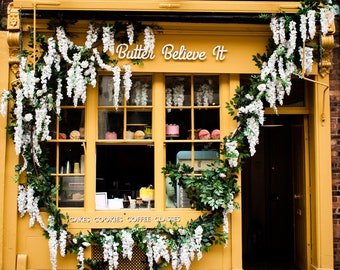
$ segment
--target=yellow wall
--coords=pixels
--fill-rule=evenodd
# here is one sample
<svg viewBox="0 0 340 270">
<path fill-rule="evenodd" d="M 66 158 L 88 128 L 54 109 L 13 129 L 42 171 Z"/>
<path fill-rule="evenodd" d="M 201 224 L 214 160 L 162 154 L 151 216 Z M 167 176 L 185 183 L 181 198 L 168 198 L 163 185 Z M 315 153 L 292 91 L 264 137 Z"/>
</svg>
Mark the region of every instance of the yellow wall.
<svg viewBox="0 0 340 270">
<path fill-rule="evenodd" d="M 7 122 L 5 117 L 0 117 L 0 130 L 1 128 L 0 137 L 0 221 L 1 219 L 0 228 L 0 262 L 4 261 L 3 260 L 4 240 L 4 205 L 5 183 L 5 164 L 6 158 L 5 160 L 6 154 L 5 156 L 6 150 L 6 141 L 7 139 L 4 130 Z M 7 63 L 8 59 L 7 33 L 4 31 L 0 31 L 0 63 Z M 6 89 L 8 84 L 8 64 L 3 64 L 2 72 L 0 72 L 0 89 Z"/>
</svg>

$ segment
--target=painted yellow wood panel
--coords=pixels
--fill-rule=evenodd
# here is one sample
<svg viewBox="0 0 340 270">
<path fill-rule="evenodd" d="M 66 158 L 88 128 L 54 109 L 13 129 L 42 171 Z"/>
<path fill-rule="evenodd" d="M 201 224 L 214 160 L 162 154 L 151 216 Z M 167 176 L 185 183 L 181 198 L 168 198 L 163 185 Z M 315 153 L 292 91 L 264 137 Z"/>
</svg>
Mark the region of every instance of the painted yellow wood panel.
<svg viewBox="0 0 340 270">
<path fill-rule="evenodd" d="M 284 10 L 287 12 L 296 12 L 299 2 L 285 1 L 205 1 L 147 1 L 143 0 L 125 1 L 120 1 L 100 0 L 102 1 L 78 0 L 69 1 L 61 0 L 42 0 L 38 1 L 20 0 L 14 0 L 14 7 L 22 9 L 31 9 L 35 6 L 36 9 L 47 10 L 107 10 L 142 11 L 157 11 L 196 12 L 207 11 L 207 6 L 209 6 L 209 12 L 238 12 L 242 13 L 247 12 L 251 13 L 252 12 L 275 13 Z"/>
</svg>

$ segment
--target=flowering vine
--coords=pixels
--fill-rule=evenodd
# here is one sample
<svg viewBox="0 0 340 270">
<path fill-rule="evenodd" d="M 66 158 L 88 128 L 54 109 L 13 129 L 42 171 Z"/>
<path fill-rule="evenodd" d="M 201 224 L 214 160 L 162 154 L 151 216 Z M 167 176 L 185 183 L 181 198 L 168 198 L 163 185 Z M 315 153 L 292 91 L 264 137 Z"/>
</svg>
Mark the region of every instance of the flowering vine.
<svg viewBox="0 0 340 270">
<path fill-rule="evenodd" d="M 154 269 L 170 264 L 174 270 L 189 269 L 195 255 L 200 260 L 203 251 L 208 251 L 212 244 L 227 243 L 229 230 L 227 214 L 231 213 L 238 207 L 234 200 L 240 189 L 237 183 L 237 177 L 244 158 L 255 154 L 260 128 L 264 121 L 264 102 L 275 110 L 283 104 L 284 96 L 290 94 L 292 74 L 302 78 L 312 72 L 314 52 L 312 42 L 316 35 L 326 35 L 335 15 L 335 9 L 329 0 L 310 1 L 304 0 L 296 15 L 278 14 L 270 18 L 270 26 L 273 36 L 265 54 L 254 55 L 254 60 L 260 71 L 260 75 L 252 75 L 249 87 L 237 87 L 235 96 L 226 104 L 230 114 L 238 123 L 237 128 L 229 135 L 224 137 L 221 155 L 225 158 L 198 176 L 193 174 L 193 168 L 184 164 L 167 164 L 162 170 L 174 186 L 178 184 L 186 189 L 193 208 L 203 212 L 201 216 L 183 226 L 173 223 L 168 227 L 160 224 L 155 228 L 149 229 L 137 226 L 119 230 L 105 230 L 74 234 L 67 230 L 67 219 L 56 206 L 55 201 L 57 188 L 49 175 L 49 167 L 44 145 L 50 139 L 49 128 L 52 116 L 60 116 L 60 105 L 62 100 L 70 98 L 75 106 L 86 102 L 87 86 L 96 87 L 96 69 L 100 68 L 112 72 L 113 87 L 112 100 L 115 107 L 119 107 L 119 97 L 123 88 L 126 99 L 130 99 L 130 89 L 136 87 L 142 89 L 148 86 L 132 85 L 130 66 L 124 65 L 124 76 L 117 60 L 112 59 L 117 41 L 132 46 L 140 33 L 144 33 L 144 50 L 152 52 L 155 46 L 155 39 L 152 26 L 143 26 L 132 23 L 100 26 L 91 23 L 83 46 L 75 45 L 67 36 L 64 28 L 57 26 L 55 38 L 47 39 L 41 35 L 36 35 L 36 40 L 40 43 L 41 53 L 37 62 L 33 63 L 29 61 L 32 55 L 24 51 L 21 56 L 20 69 L 20 76 L 11 91 L 4 90 L 1 98 L 1 114 L 6 115 L 8 100 L 13 100 L 10 123 L 7 129 L 15 144 L 16 154 L 23 156 L 23 163 L 16 166 L 18 181 L 22 172 L 26 171 L 26 183 L 18 185 L 18 210 L 21 216 L 29 214 L 31 227 L 38 221 L 49 241 L 50 257 L 52 269 L 57 269 L 57 259 L 58 246 L 63 257 L 68 252 L 77 253 L 78 269 L 85 269 L 85 265 L 96 267 L 102 263 L 107 264 L 110 269 L 117 269 L 119 253 L 131 260 L 135 244 L 144 250 L 147 257 L 149 268 Z M 98 262 L 85 258 L 84 250 L 92 244 L 102 246 L 104 262 Z M 179 84 L 178 88 L 167 89 L 167 106 L 183 103 L 182 88 Z M 198 89 L 197 104 L 206 105 L 211 103 L 212 87 L 207 84 Z M 39 210 L 40 205 L 44 207 L 49 215 L 48 225 L 45 225 Z M 143 105 L 145 98 L 142 91 L 134 102 Z M 102 40 L 102 50 L 93 46 Z"/>
</svg>

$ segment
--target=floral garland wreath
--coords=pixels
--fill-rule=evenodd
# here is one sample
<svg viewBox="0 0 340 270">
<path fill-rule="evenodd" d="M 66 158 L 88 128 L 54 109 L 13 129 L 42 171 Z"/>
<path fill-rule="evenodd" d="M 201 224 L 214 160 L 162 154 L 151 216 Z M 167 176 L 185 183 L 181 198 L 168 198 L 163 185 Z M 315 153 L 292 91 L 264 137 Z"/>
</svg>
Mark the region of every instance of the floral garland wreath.
<svg viewBox="0 0 340 270">
<path fill-rule="evenodd" d="M 29 226 L 39 223 L 48 239 L 52 269 L 57 269 L 57 252 L 59 246 L 61 257 L 68 252 L 77 254 L 77 269 L 87 269 L 85 265 L 94 269 L 101 269 L 106 263 L 110 270 L 118 267 L 118 254 L 131 260 L 133 253 L 132 248 L 137 245 L 145 251 L 148 263 L 150 269 L 159 269 L 171 263 L 173 270 L 188 269 L 195 256 L 200 260 L 203 251 L 208 251 L 212 244 L 228 243 L 228 223 L 227 214 L 232 212 L 238 205 L 233 201 L 240 189 L 236 181 L 244 158 L 255 155 L 260 127 L 264 121 L 264 102 L 268 102 L 270 107 L 277 111 L 277 105 L 282 105 L 284 97 L 290 93 L 292 75 L 298 75 L 301 79 L 312 71 L 313 57 L 313 40 L 317 34 L 326 36 L 329 26 L 333 24 L 336 11 L 332 1 L 324 0 L 317 1 L 303 0 L 297 14 L 289 15 L 282 13 L 271 16 L 270 26 L 273 36 L 264 55 L 254 55 L 254 60 L 261 71 L 259 75 L 252 75 L 250 87 L 238 87 L 232 100 L 226 103 L 230 114 L 239 123 L 234 132 L 224 138 L 224 146 L 221 152 L 222 160 L 198 176 L 192 174 L 193 170 L 190 166 L 177 164 L 168 164 L 161 170 L 171 181 L 173 185 L 178 183 L 185 188 L 194 208 L 203 212 L 201 216 L 183 226 L 171 222 L 170 227 L 160 224 L 155 228 L 136 227 L 123 229 L 115 229 L 73 234 L 68 231 L 67 217 L 60 212 L 55 203 L 58 188 L 49 175 L 49 167 L 46 153 L 43 146 L 50 138 L 49 125 L 53 115 L 60 116 L 60 105 L 65 93 L 68 97 L 73 99 L 74 106 L 86 100 L 87 85 L 96 86 L 96 67 L 112 72 L 114 85 L 113 94 L 113 105 L 117 107 L 122 83 L 125 90 L 125 97 L 129 100 L 129 93 L 132 86 L 130 65 L 123 66 L 125 72 L 121 79 L 121 69 L 116 61 L 111 61 L 108 53 L 114 54 L 115 41 L 130 45 L 137 41 L 139 33 L 144 32 L 144 50 L 153 54 L 155 40 L 153 29 L 157 29 L 155 25 L 145 25 L 134 23 L 99 26 L 91 23 L 84 46 L 77 46 L 68 38 L 63 27 L 56 27 L 56 37 L 46 40 L 45 36 L 35 35 L 41 50 L 39 59 L 31 64 L 28 60 L 33 54 L 24 51 L 21 55 L 20 74 L 17 82 L 12 85 L 12 89 L 3 91 L 1 101 L 1 114 L 6 116 L 8 100 L 13 100 L 13 105 L 10 114 L 10 123 L 6 129 L 14 141 L 16 154 L 23 158 L 23 163 L 16 166 L 16 181 L 20 181 L 21 173 L 26 172 L 26 184 L 18 184 L 18 209 L 20 216 L 29 215 Z M 84 258 L 84 250 L 91 245 L 99 245 L 103 250 L 103 262 Z M 44 207 L 49 215 L 47 226 L 41 217 L 39 207 Z M 94 45 L 102 39 L 102 53 Z"/>
</svg>

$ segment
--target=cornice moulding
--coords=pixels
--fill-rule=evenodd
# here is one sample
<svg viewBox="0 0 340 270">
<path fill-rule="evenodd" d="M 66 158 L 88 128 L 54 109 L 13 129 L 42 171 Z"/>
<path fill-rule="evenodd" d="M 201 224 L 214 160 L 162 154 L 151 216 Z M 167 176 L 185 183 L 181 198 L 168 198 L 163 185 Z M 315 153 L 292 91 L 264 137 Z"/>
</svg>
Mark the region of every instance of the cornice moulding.
<svg viewBox="0 0 340 270">
<path fill-rule="evenodd" d="M 13 3 L 14 7 L 23 10 L 31 10 L 35 8 L 37 10 L 72 10 L 83 11 L 87 10 L 108 11 L 117 11 L 121 10 L 132 11 L 159 11 L 194 12 L 207 12 L 246 13 L 276 13 L 282 11 L 289 13 L 295 13 L 300 5 L 299 1 L 294 2 L 290 1 L 178 1 L 148 1 L 144 0 L 122 1 L 117 1 L 103 0 L 99 1 L 81 0 L 76 0 L 66 1 L 62 0 L 56 1 L 36 1 L 22 0 L 18 1 L 14 0 Z"/>
</svg>

